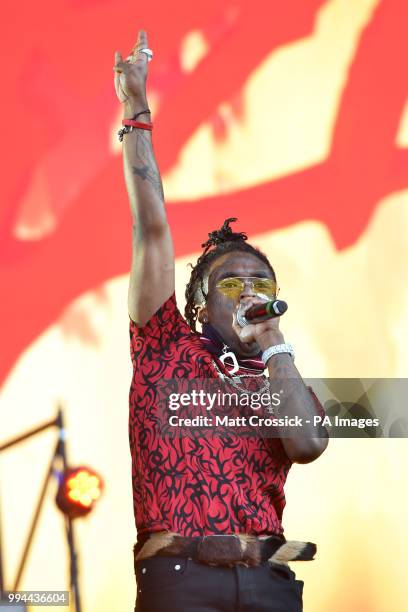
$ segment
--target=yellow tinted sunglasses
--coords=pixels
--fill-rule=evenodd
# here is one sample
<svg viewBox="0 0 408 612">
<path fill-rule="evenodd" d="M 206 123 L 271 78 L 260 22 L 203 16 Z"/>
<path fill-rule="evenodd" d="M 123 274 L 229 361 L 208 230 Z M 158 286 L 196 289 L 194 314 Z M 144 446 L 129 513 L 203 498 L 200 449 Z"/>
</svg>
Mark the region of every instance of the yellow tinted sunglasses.
<svg viewBox="0 0 408 612">
<path fill-rule="evenodd" d="M 276 283 L 273 279 L 261 277 L 230 277 L 221 280 L 216 284 L 216 288 L 224 295 L 229 298 L 237 299 L 245 289 L 245 284 L 250 284 L 253 293 L 260 294 L 272 299 L 276 298 L 279 291 Z"/>
</svg>

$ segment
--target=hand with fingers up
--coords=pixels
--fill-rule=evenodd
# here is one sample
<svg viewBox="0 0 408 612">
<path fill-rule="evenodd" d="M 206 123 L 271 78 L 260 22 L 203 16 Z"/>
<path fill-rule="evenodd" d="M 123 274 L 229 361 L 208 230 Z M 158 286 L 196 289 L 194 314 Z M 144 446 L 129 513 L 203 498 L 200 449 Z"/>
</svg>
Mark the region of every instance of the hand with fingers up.
<svg viewBox="0 0 408 612">
<path fill-rule="evenodd" d="M 119 100 L 123 105 L 124 112 L 123 127 L 118 133 L 119 139 L 123 144 L 122 148 L 124 176 L 133 220 L 132 225 L 133 236 L 132 243 L 133 252 L 129 284 L 128 299 L 129 314 L 133 322 L 143 327 L 157 310 L 174 292 L 175 284 L 174 267 L 174 251 L 170 229 L 167 219 L 162 181 L 153 148 L 150 114 L 147 104 L 146 85 L 148 69 L 148 62 L 152 55 L 145 30 L 139 30 L 137 42 L 130 54 L 124 62 L 120 52 L 115 53 L 115 89 Z"/>
<path fill-rule="evenodd" d="M 140 30 L 138 34 L 138 39 L 130 54 L 124 62 L 120 51 L 115 51 L 115 65 L 113 69 L 115 73 L 114 79 L 115 89 L 119 100 L 124 106 L 125 118 L 148 108 L 146 90 L 146 83 L 148 71 L 148 62 L 151 57 L 151 53 L 148 47 L 148 41 L 146 31 Z M 142 52 L 141 49 L 146 49 L 146 52 Z"/>
</svg>

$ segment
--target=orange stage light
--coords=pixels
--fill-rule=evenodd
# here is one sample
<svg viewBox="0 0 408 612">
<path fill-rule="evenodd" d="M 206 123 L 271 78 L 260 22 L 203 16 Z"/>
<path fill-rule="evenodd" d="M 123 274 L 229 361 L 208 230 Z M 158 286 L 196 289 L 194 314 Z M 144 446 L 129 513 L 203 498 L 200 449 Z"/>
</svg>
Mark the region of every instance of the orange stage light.
<svg viewBox="0 0 408 612">
<path fill-rule="evenodd" d="M 60 482 L 56 498 L 56 504 L 61 511 L 72 519 L 87 515 L 93 508 L 95 503 L 99 498 L 102 492 L 103 486 L 103 482 L 100 476 L 90 468 L 83 466 L 75 468 L 68 468 L 60 475 Z"/>
</svg>

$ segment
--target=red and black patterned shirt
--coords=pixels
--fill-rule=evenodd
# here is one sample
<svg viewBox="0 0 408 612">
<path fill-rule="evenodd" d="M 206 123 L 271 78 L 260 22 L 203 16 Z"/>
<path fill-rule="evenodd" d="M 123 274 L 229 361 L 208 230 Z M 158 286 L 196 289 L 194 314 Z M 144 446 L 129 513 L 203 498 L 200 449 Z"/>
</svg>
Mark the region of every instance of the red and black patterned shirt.
<svg viewBox="0 0 408 612">
<path fill-rule="evenodd" d="M 232 433 L 227 439 L 217 436 L 203 436 L 198 439 L 189 437 L 166 437 L 161 435 L 157 413 L 157 381 L 164 379 L 186 379 L 217 378 L 219 375 L 214 365 L 214 358 L 204 345 L 198 334 L 193 333 L 178 309 L 174 293 L 141 329 L 130 320 L 131 355 L 133 366 L 133 374 L 130 392 L 129 434 L 132 463 L 132 479 L 135 522 L 138 534 L 166 530 L 188 536 L 241 533 L 260 534 L 283 534 L 282 515 L 285 504 L 284 485 L 292 463 L 286 454 L 279 438 L 247 437 Z M 221 370 L 224 366 L 218 360 L 217 365 Z"/>
</svg>

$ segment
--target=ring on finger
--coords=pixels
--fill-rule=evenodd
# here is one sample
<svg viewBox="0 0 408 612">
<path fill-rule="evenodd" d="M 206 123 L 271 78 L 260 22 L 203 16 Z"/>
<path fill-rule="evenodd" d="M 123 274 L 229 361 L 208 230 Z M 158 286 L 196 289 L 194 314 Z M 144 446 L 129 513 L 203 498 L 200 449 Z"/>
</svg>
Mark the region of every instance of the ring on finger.
<svg viewBox="0 0 408 612">
<path fill-rule="evenodd" d="M 143 48 L 138 50 L 139 53 L 143 53 L 147 56 L 147 60 L 150 61 L 152 60 L 153 56 L 153 51 L 149 48 Z"/>
</svg>

